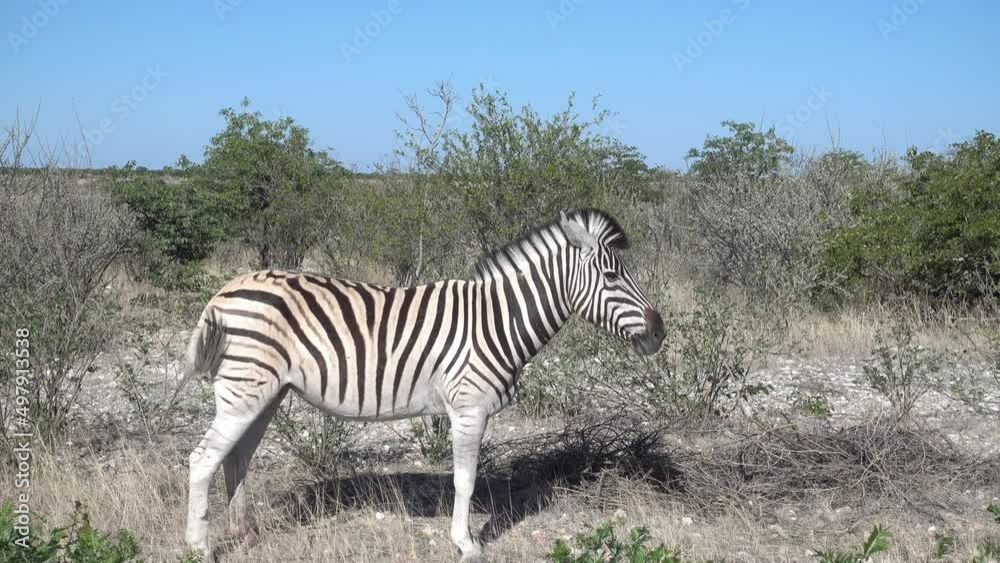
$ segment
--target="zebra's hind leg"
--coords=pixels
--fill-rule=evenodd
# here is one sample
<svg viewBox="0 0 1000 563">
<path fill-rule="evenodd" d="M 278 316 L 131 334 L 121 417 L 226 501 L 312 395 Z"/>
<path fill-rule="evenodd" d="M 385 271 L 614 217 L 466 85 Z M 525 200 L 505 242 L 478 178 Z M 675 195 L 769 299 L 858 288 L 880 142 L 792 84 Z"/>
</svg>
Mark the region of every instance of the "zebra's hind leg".
<svg viewBox="0 0 1000 563">
<path fill-rule="evenodd" d="M 212 555 L 209 544 L 208 523 L 208 494 L 212 478 L 223 461 L 266 408 L 270 406 L 277 393 L 277 389 L 261 389 L 256 397 L 251 398 L 235 390 L 227 389 L 227 384 L 232 384 L 220 374 L 215 381 L 216 415 L 212 424 L 190 457 L 189 498 L 188 514 L 185 538 L 190 549 L 202 551 L 210 561 Z"/>
<path fill-rule="evenodd" d="M 248 547 L 256 545 L 258 537 L 248 517 L 245 482 L 249 464 L 269 424 L 287 393 L 287 386 L 278 395 L 254 421 L 223 461 L 223 468 L 229 505 L 229 521 L 230 531 L 238 537 L 242 543 Z"/>
<path fill-rule="evenodd" d="M 469 527 L 469 520 L 471 501 L 475 486 L 480 446 L 486 427 L 488 417 L 485 412 L 478 410 L 457 410 L 449 412 L 452 428 L 453 454 L 455 496 L 452 521 L 450 530 L 452 540 L 462 553 L 462 561 L 481 561 L 481 547 L 478 539 L 474 538 Z"/>
</svg>

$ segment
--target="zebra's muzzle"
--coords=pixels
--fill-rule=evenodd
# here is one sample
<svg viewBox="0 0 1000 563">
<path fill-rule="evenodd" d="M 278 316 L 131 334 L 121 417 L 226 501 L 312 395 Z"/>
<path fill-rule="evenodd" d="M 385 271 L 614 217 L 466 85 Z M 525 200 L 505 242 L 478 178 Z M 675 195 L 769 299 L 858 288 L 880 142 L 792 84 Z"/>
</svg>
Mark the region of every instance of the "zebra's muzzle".
<svg viewBox="0 0 1000 563">
<path fill-rule="evenodd" d="M 658 351 L 665 337 L 665 327 L 662 318 L 657 311 L 651 308 L 647 308 L 644 312 L 644 318 L 646 322 L 646 331 L 635 334 L 630 338 L 630 342 L 638 354 L 643 355 L 652 355 Z"/>
</svg>

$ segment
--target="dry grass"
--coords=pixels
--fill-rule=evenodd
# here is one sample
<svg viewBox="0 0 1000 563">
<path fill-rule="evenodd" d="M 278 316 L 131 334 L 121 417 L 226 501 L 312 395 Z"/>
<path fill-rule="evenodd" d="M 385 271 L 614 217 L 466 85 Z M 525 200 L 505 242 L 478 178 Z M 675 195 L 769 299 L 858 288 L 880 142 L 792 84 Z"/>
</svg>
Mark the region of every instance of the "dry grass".
<svg viewBox="0 0 1000 563">
<path fill-rule="evenodd" d="M 917 303 L 889 305 L 877 303 L 847 306 L 833 311 L 820 311 L 812 308 L 792 307 L 785 309 L 778 304 L 763 305 L 736 291 L 730 291 L 722 296 L 711 296 L 712 300 L 723 299 L 734 304 L 736 309 L 750 311 L 756 325 L 747 328 L 775 345 L 775 354 L 783 356 L 793 356 L 800 359 L 835 358 L 859 358 L 869 356 L 878 336 L 885 333 L 895 324 L 904 321 L 914 328 L 914 344 L 941 350 L 960 351 L 982 348 L 988 340 L 987 327 L 995 325 L 996 312 L 985 306 L 968 309 L 929 306 Z M 698 296 L 697 283 L 679 276 L 666 283 L 651 295 L 664 312 L 686 313 L 697 309 L 706 299 Z"/>
<path fill-rule="evenodd" d="M 789 323 L 788 335 L 796 349 L 797 355 L 810 358 L 861 357 L 870 354 L 878 334 L 884 333 L 899 321 L 905 321 L 914 327 L 914 344 L 942 350 L 963 351 L 985 345 L 988 336 L 983 328 L 991 326 L 996 313 L 984 309 L 966 310 L 935 310 L 918 307 L 891 307 L 883 305 L 870 305 L 863 307 L 854 307 L 834 313 L 807 312 L 795 316 Z"/>
<path fill-rule="evenodd" d="M 895 532 L 894 547 L 883 562 L 928 560 L 937 532 L 955 537 L 965 561 L 979 542 L 1000 532 L 981 508 L 1000 492 L 1000 467 L 996 459 L 978 459 L 960 451 L 934 432 L 873 421 L 840 429 L 792 427 L 759 430 L 732 424 L 697 426 L 679 420 L 669 425 L 643 423 L 620 416 L 602 420 L 582 418 L 559 430 L 487 446 L 475 501 L 474 526 L 481 526 L 492 561 L 541 561 L 556 538 L 567 538 L 606 519 L 622 518 L 626 525 L 647 525 L 656 540 L 683 547 L 692 557 L 731 561 L 807 561 L 809 548 L 851 545 L 878 522 Z M 447 535 L 452 490 L 448 473 L 402 462 L 344 472 L 337 480 L 313 481 L 291 463 L 264 460 L 251 469 L 249 491 L 263 541 L 251 550 L 237 545 L 228 537 L 221 475 L 212 491 L 213 538 L 222 561 L 446 561 L 458 559 Z M 156 446 L 122 444 L 102 452 L 39 452 L 34 461 L 33 512 L 65 516 L 79 499 L 89 507 L 94 524 L 103 529 L 126 527 L 141 536 L 149 561 L 171 561 L 183 552 L 188 444 L 170 439 Z"/>
</svg>

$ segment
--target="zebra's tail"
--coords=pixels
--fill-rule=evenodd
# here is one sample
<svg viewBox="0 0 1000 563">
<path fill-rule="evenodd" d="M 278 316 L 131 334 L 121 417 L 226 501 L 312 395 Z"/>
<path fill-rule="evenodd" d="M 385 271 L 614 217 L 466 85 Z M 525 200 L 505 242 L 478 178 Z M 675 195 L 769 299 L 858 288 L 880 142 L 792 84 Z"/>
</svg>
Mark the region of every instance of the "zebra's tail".
<svg viewBox="0 0 1000 563">
<path fill-rule="evenodd" d="M 225 352 L 224 338 L 225 334 L 222 321 L 218 316 L 214 307 L 207 307 L 202 314 L 189 342 L 182 380 L 178 388 L 182 387 L 194 374 L 213 374 L 217 372 Z"/>
</svg>

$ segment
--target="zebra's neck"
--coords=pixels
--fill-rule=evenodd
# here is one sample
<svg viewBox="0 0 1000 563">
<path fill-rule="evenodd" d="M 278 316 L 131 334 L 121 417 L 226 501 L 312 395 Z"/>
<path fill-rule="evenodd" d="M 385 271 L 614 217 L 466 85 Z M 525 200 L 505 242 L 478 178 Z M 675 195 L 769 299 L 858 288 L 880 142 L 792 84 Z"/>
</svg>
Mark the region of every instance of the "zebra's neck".
<svg viewBox="0 0 1000 563">
<path fill-rule="evenodd" d="M 490 344 L 487 354 L 495 357 L 504 368 L 514 371 L 519 370 L 546 345 L 568 320 L 573 311 L 570 297 L 572 293 L 570 273 L 575 262 L 573 254 L 564 248 L 559 248 L 509 266 L 480 282 L 481 293 L 477 312 L 480 322 L 482 341 Z"/>
</svg>

